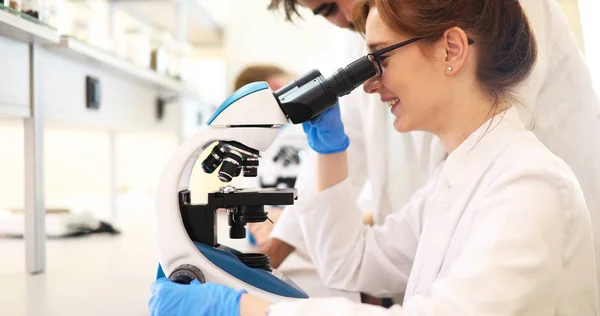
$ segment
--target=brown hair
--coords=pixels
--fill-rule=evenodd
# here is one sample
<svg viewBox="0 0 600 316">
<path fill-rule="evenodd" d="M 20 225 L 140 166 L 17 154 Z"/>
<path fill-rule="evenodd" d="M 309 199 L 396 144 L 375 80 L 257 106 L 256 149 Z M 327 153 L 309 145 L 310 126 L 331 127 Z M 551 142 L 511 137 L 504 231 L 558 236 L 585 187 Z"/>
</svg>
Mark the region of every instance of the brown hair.
<svg viewBox="0 0 600 316">
<path fill-rule="evenodd" d="M 280 75 L 285 75 L 286 73 L 282 68 L 272 65 L 254 65 L 246 68 L 240 72 L 235 81 L 234 90 L 237 90 L 247 84 L 258 81 L 265 81 L 273 76 Z"/>
<path fill-rule="evenodd" d="M 537 55 L 537 46 L 536 41 L 525 14 L 517 0 L 431 0 L 427 1 L 417 0 L 360 0 L 354 7 L 354 23 L 357 30 L 364 35 L 366 20 L 371 7 L 377 7 L 384 23 L 392 29 L 408 33 L 415 36 L 437 39 L 447 30 L 453 27 L 460 27 L 474 40 L 477 46 L 479 57 L 477 65 L 477 79 L 484 89 L 496 99 L 500 96 L 506 97 L 514 87 L 524 80 L 530 73 L 536 61 Z"/>
<path fill-rule="evenodd" d="M 292 22 L 292 19 L 294 15 L 301 17 L 298 11 L 297 10 L 298 5 L 297 0 L 271 0 L 270 4 L 268 5 L 268 9 L 271 10 L 278 10 L 280 5 L 283 5 L 284 11 L 286 18 L 286 20 Z"/>
</svg>

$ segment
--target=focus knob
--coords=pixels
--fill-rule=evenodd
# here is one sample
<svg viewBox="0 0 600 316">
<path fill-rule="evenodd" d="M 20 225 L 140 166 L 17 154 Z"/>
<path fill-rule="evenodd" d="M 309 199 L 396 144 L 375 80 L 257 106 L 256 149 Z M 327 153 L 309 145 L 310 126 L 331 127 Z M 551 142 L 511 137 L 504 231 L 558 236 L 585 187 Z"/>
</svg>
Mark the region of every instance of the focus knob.
<svg viewBox="0 0 600 316">
<path fill-rule="evenodd" d="M 192 282 L 192 281 L 196 279 L 200 281 L 200 283 L 205 283 L 205 278 L 201 270 L 192 265 L 186 264 L 178 267 L 173 271 L 169 277 L 171 281 L 181 284 L 188 284 Z"/>
</svg>

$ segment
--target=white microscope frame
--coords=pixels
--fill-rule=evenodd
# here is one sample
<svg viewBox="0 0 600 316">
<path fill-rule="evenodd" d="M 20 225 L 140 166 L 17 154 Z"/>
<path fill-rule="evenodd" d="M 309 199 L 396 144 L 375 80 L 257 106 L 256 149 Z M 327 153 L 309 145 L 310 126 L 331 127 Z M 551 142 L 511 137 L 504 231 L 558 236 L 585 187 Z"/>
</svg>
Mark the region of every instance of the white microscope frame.
<svg viewBox="0 0 600 316">
<path fill-rule="evenodd" d="M 252 294 L 272 302 L 293 299 L 262 290 L 233 277 L 222 270 L 202 255 L 189 237 L 184 226 L 179 207 L 179 192 L 188 189 L 191 172 L 199 157 L 206 148 L 216 141 L 236 141 L 254 149 L 265 152 L 275 139 L 281 126 L 289 123 L 271 90 L 267 88 L 249 94 L 218 110 L 216 116 L 209 126 L 201 129 L 193 136 L 182 143 L 176 150 L 162 174 L 159 181 L 155 195 L 156 235 L 159 261 L 166 276 L 170 275 L 180 265 L 188 264 L 193 265 L 201 269 L 207 282 L 222 284 L 238 290 L 244 289 Z"/>
</svg>

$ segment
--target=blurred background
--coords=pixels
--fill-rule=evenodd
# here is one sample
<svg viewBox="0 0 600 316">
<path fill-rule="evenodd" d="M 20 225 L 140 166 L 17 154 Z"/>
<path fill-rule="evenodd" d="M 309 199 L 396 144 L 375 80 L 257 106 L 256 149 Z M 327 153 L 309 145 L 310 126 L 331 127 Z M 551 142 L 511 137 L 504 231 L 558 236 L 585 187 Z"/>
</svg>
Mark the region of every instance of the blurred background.
<svg viewBox="0 0 600 316">
<path fill-rule="evenodd" d="M 326 76 L 344 64 L 342 41 L 348 32 L 333 27 L 323 19 L 301 9 L 303 17 L 292 24 L 284 21 L 283 13 L 267 11 L 269 0 L 0 0 L 0 186 L 0 315 L 145 315 L 150 284 L 156 271 L 156 257 L 154 248 L 152 199 L 159 175 L 177 145 L 202 127 L 219 104 L 233 92 L 236 76 L 249 65 L 264 64 L 279 66 L 292 78 L 316 67 Z M 45 273 L 31 274 L 27 267 L 24 235 L 27 168 L 27 122 L 35 110 L 43 133 L 42 148 L 43 180 L 46 214 Z M 573 31 L 588 59 L 596 86 L 600 90 L 600 37 L 596 34 L 600 27 L 600 2 L 596 0 L 559 0 Z M 206 194 L 222 185 L 214 177 L 195 169 L 191 182 L 194 202 L 204 202 Z M 38 103 L 38 110 L 30 108 L 30 102 Z"/>
</svg>

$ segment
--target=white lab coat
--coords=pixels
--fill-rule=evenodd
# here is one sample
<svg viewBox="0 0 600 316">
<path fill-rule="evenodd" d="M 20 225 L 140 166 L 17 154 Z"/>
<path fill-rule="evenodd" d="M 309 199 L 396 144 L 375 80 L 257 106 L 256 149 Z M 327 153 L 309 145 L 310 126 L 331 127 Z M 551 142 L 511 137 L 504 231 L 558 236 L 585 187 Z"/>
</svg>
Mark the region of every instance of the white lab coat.
<svg viewBox="0 0 600 316">
<path fill-rule="evenodd" d="M 340 299 L 321 299 L 279 303 L 272 306 L 271 315 L 504 315 L 549 315 L 590 316 L 599 314 L 598 292 L 594 259 L 594 249 L 590 218 L 578 181 L 564 161 L 553 155 L 522 123 L 515 108 L 511 108 L 484 124 L 453 151 L 428 182 L 401 211 L 388 216 L 382 226 L 369 227 L 360 223 L 361 214 L 355 202 L 346 198 L 353 185 L 347 180 L 299 203 L 297 210 L 309 253 L 322 279 L 328 286 L 380 296 L 389 296 L 407 290 L 404 305 L 387 310 Z"/>
<path fill-rule="evenodd" d="M 521 0 L 535 33 L 538 44 L 538 61 L 532 75 L 522 87 L 518 95 L 529 111 L 520 111 L 521 117 L 528 126 L 532 125 L 531 116 L 535 118 L 533 132 L 553 152 L 564 160 L 575 173 L 582 187 L 591 216 L 595 235 L 595 244 L 597 256 L 596 267 L 600 268 L 600 149 L 600 102 L 592 87 L 591 79 L 583 56 L 579 50 L 575 39 L 570 32 L 567 21 L 555 0 Z M 372 199 L 371 209 L 375 212 L 375 222 L 381 224 L 387 215 L 393 212 L 385 198 L 386 183 L 390 181 L 401 181 L 403 189 L 414 192 L 425 183 L 431 172 L 446 157 L 438 139 L 426 133 L 416 132 L 402 135 L 403 142 L 391 144 L 387 142 L 385 121 L 387 123 L 388 107 L 380 102 L 378 95 L 367 95 L 358 89 L 341 100 L 343 120 L 351 143 L 349 150 L 349 169 L 351 192 L 346 196 L 359 196 L 368 178 L 371 187 Z M 301 253 L 306 252 L 303 235 L 298 223 L 295 207 L 288 207 L 283 213 L 271 235 L 296 247 Z M 407 171 L 400 174 L 390 174 L 386 172 L 386 146 L 397 146 L 408 156 L 413 157 L 401 166 Z M 315 181 L 312 172 L 314 165 L 306 164 L 298 179 L 299 201 L 312 198 L 310 189 Z M 356 35 L 351 48 L 362 47 L 363 52 L 355 53 L 355 57 L 364 54 L 364 40 Z M 408 172 L 417 169 L 422 172 Z"/>
</svg>

